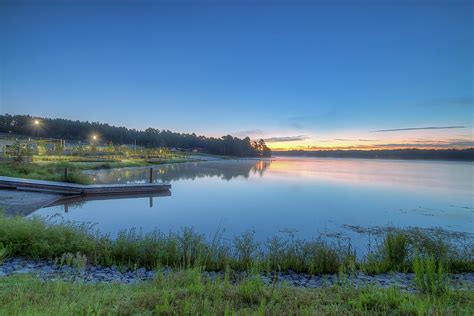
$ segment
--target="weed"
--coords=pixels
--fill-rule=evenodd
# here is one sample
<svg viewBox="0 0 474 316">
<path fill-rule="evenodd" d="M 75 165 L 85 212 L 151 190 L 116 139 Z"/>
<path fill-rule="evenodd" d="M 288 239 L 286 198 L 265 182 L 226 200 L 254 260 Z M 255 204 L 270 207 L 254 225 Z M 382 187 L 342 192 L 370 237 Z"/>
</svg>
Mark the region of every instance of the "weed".
<svg viewBox="0 0 474 316">
<path fill-rule="evenodd" d="M 442 262 L 436 262 L 433 257 L 429 257 L 425 258 L 417 256 L 413 263 L 413 268 L 415 272 L 415 281 L 417 288 L 420 292 L 437 296 L 448 293 L 449 291 L 449 280 L 447 272 L 445 266 Z"/>
</svg>

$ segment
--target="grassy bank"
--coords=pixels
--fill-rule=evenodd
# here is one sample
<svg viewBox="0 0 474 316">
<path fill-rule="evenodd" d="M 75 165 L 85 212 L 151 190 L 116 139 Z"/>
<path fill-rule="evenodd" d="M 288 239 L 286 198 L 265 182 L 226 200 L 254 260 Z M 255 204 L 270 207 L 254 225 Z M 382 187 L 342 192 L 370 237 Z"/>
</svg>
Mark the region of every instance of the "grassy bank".
<svg viewBox="0 0 474 316">
<path fill-rule="evenodd" d="M 203 278 L 198 270 L 184 270 L 165 276 L 161 276 L 152 281 L 134 285 L 106 284 L 91 285 L 54 281 L 43 282 L 32 276 L 4 277 L 0 285 L 0 314 L 9 315 L 25 314 L 46 315 L 83 315 L 87 314 L 102 315 L 118 314 L 125 315 L 137 314 L 180 315 L 200 314 L 209 315 L 251 314 L 260 315 L 304 315 L 313 314 L 336 315 L 379 315 L 392 314 L 415 315 L 472 315 L 474 311 L 474 292 L 461 290 L 438 295 L 423 293 L 407 293 L 394 288 L 384 289 L 369 287 L 356 289 L 346 286 L 337 286 L 319 289 L 302 289 L 287 287 L 267 287 L 257 278 L 246 279 L 236 284 L 231 284 L 225 280 L 213 282 Z"/>
<path fill-rule="evenodd" d="M 0 164 L 0 175 L 3 176 L 34 179 L 40 180 L 57 181 L 73 183 L 86 184 L 90 183 L 89 177 L 80 173 L 80 169 L 73 164 L 64 162 L 58 163 L 39 164 L 33 163 L 5 162 Z M 65 168 L 68 168 L 68 172 L 67 177 L 65 174 Z"/>
<path fill-rule="evenodd" d="M 46 165 L 62 164 L 67 163 L 81 170 L 107 169 L 112 168 L 137 167 L 184 162 L 193 161 L 195 160 L 184 157 L 164 158 L 156 159 L 134 158 L 124 158 L 114 159 L 110 158 L 90 157 L 86 156 L 82 157 L 78 156 L 34 156 L 32 162 L 41 166 Z"/>
<path fill-rule="evenodd" d="M 453 240 L 437 231 L 425 231 L 417 229 L 401 230 L 393 230 L 387 233 L 378 246 L 363 258 L 356 258 L 355 254 L 348 243 L 318 239 L 308 240 L 286 239 L 274 237 L 261 244 L 255 240 L 253 232 L 249 231 L 230 240 L 224 240 L 221 229 L 210 239 L 190 229 L 184 229 L 179 232 L 165 234 L 158 232 L 142 234 L 134 230 L 122 232 L 114 239 L 99 233 L 90 226 L 68 222 L 48 222 L 39 218 L 32 219 L 0 216 L 0 243 L 3 247 L 5 256 L 16 256 L 37 259 L 56 259 L 67 253 L 80 253 L 86 257 L 89 263 L 108 266 L 145 267 L 153 268 L 164 266 L 179 268 L 189 268 L 202 267 L 208 270 L 232 270 L 285 271 L 289 270 L 314 274 L 349 272 L 357 270 L 373 273 L 392 271 L 408 272 L 414 270 L 414 265 L 419 258 L 432 260 L 435 268 L 439 267 L 449 272 L 461 272 L 474 271 L 473 239 Z"/>
<path fill-rule="evenodd" d="M 35 179 L 41 180 L 58 181 L 73 183 L 90 184 L 91 181 L 89 177 L 81 173 L 82 170 L 91 170 L 117 168 L 150 166 L 162 164 L 187 162 L 193 160 L 181 159 L 166 159 L 150 162 L 140 159 L 124 159 L 119 161 L 97 160 L 75 158 L 63 160 L 34 159 L 32 163 L 18 162 L 6 162 L 0 163 L 0 176 L 4 176 Z M 66 178 L 64 169 L 68 167 L 68 174 Z"/>
</svg>

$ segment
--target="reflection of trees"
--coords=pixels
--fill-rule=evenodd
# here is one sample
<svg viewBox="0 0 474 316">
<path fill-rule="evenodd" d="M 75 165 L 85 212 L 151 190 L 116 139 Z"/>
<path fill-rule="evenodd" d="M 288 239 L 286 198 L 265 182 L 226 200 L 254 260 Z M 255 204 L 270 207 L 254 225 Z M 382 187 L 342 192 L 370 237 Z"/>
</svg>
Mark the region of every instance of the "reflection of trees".
<svg viewBox="0 0 474 316">
<path fill-rule="evenodd" d="M 226 180 L 230 180 L 240 176 L 246 178 L 257 174 L 261 176 L 272 162 L 268 160 L 233 160 L 231 161 L 218 161 L 172 164 L 154 167 L 153 178 L 155 182 L 168 182 L 180 180 L 194 180 L 198 178 L 211 177 L 215 177 Z M 149 167 L 139 168 L 115 169 L 98 171 L 94 176 L 96 180 L 95 183 L 133 183 L 148 182 L 149 176 Z"/>
</svg>

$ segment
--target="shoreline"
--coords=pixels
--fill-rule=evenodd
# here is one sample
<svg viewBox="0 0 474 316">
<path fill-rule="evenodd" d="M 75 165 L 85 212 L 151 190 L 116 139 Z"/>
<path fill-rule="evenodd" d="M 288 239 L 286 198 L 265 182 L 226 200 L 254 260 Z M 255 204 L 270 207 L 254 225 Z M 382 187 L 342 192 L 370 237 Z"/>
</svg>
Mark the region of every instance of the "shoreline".
<svg viewBox="0 0 474 316">
<path fill-rule="evenodd" d="M 85 284 L 110 283 L 131 284 L 151 281 L 161 275 L 166 276 L 183 270 L 174 268 L 166 267 L 155 269 L 147 269 L 141 266 L 134 269 L 119 268 L 115 266 L 107 267 L 86 264 L 83 268 L 65 264 L 58 264 L 52 261 L 19 258 L 9 258 L 0 263 L 0 278 L 26 274 L 34 275 L 43 281 L 70 281 Z M 259 278 L 267 286 L 287 286 L 299 288 L 325 288 L 344 284 L 350 287 L 358 288 L 369 286 L 386 289 L 391 287 L 395 287 L 403 291 L 416 292 L 415 273 L 388 272 L 386 273 L 370 274 L 358 271 L 354 273 L 339 273 L 312 275 L 304 273 L 298 273 L 290 270 L 286 272 L 272 271 L 268 273 L 250 273 L 246 271 L 230 271 L 230 281 L 235 284 L 247 278 Z M 450 288 L 456 290 L 465 290 L 474 291 L 474 272 L 449 274 Z M 200 273 L 204 279 L 208 279 L 213 282 L 224 280 L 226 273 L 222 271 L 204 271 Z"/>
</svg>

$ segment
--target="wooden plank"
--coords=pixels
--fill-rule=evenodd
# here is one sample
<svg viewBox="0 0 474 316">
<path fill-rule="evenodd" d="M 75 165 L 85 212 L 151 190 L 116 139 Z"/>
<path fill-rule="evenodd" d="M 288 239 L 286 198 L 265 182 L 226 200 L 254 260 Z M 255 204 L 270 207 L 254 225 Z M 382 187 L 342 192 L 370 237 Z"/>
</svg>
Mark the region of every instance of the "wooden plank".
<svg viewBox="0 0 474 316">
<path fill-rule="evenodd" d="M 133 184 L 113 184 L 91 185 L 85 185 L 69 183 L 50 181 L 16 178 L 0 176 L 0 188 L 4 188 L 28 191 L 56 193 L 64 195 L 90 195 L 133 194 L 145 194 L 170 190 L 171 186 L 170 184 L 153 183 Z"/>
</svg>

